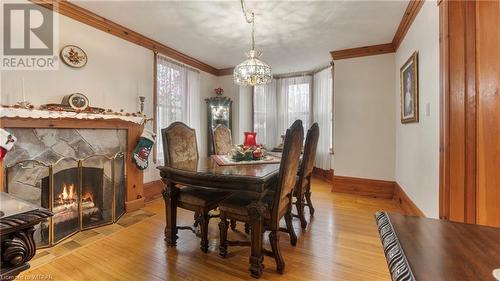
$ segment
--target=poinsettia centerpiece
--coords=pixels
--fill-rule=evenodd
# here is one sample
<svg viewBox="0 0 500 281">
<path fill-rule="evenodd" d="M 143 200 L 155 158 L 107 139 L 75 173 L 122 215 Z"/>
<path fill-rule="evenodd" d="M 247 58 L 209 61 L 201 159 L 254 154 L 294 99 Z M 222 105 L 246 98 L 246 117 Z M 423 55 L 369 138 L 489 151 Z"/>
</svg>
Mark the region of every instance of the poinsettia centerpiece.
<svg viewBox="0 0 500 281">
<path fill-rule="evenodd" d="M 266 151 L 262 145 L 248 146 L 246 146 L 242 144 L 238 145 L 237 145 L 230 151 L 229 155 L 232 160 L 236 162 L 245 161 L 255 161 L 263 159 L 266 155 Z"/>
</svg>

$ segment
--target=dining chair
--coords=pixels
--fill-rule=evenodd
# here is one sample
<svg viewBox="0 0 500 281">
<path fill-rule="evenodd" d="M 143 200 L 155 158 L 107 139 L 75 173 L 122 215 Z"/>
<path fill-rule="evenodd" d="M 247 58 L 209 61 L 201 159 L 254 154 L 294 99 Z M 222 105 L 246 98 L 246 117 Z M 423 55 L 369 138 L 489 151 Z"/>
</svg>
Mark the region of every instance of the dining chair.
<svg viewBox="0 0 500 281">
<path fill-rule="evenodd" d="M 220 233 L 220 243 L 219 254 L 224 258 L 227 254 L 227 247 L 230 245 L 247 246 L 252 246 L 253 241 L 227 241 L 228 219 L 232 219 L 250 224 L 251 237 L 255 236 L 253 232 L 252 221 L 251 207 L 258 201 L 267 207 L 261 209 L 260 214 L 264 224 L 264 229 L 270 231 L 269 238 L 272 250 L 264 250 L 265 253 L 274 257 L 277 266 L 277 270 L 280 274 L 284 272 L 285 263 L 279 248 L 279 231 L 283 231 L 289 233 L 291 245 L 295 246 L 297 241 L 297 237 L 294 231 L 292 223 L 292 194 L 295 186 L 303 140 L 304 131 L 301 120 L 296 120 L 286 132 L 284 147 L 282 155 L 278 177 L 274 188 L 267 189 L 263 194 L 241 193 L 236 193 L 223 200 L 219 205 L 220 215 L 220 221 L 219 225 Z M 283 217 L 285 218 L 286 228 L 279 228 L 279 222 Z"/>
<path fill-rule="evenodd" d="M 214 151 L 216 155 L 227 155 L 233 148 L 233 144 L 231 134 L 231 130 L 227 127 L 225 125 L 219 124 L 213 130 L 213 143 Z"/>
<path fill-rule="evenodd" d="M 165 165 L 181 169 L 188 166 L 197 164 L 199 158 L 195 130 L 189 127 L 185 124 L 181 122 L 175 122 L 166 128 L 162 129 L 162 135 Z M 206 189 L 201 187 L 177 186 L 180 188 L 177 202 L 177 207 L 189 210 L 195 212 L 195 226 L 199 223 L 201 231 L 201 239 L 200 248 L 205 254 L 208 250 L 208 229 L 209 219 L 216 216 L 210 215 L 209 212 L 217 208 L 220 201 L 227 197 L 231 193 Z M 196 232 L 191 226 L 181 226 L 176 229 L 185 229 L 190 230 L 196 234 Z M 166 195 L 164 195 L 164 199 L 167 200 Z"/>
<path fill-rule="evenodd" d="M 306 137 L 301 164 L 298 173 L 298 178 L 294 190 L 294 197 L 296 197 L 295 205 L 298 213 L 296 216 L 300 219 L 302 228 L 307 228 L 307 223 L 304 213 L 304 206 L 308 206 L 310 215 L 314 215 L 314 208 L 311 201 L 311 180 L 316 153 L 317 146 L 319 138 L 319 128 L 318 123 L 314 123 L 308 131 Z M 306 199 L 307 203 L 304 202 Z"/>
</svg>

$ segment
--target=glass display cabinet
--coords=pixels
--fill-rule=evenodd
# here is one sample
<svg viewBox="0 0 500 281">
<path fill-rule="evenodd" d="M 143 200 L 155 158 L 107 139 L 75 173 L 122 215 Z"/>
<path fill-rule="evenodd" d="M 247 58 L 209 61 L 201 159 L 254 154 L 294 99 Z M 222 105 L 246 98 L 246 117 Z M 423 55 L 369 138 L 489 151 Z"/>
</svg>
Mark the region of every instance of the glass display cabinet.
<svg viewBox="0 0 500 281">
<path fill-rule="evenodd" d="M 208 149 L 208 156 L 214 154 L 213 139 L 213 130 L 217 125 L 221 124 L 227 127 L 232 131 L 232 101 L 229 97 L 216 96 L 205 99 L 207 106 L 207 118 L 208 128 L 207 132 L 208 142 L 207 141 Z"/>
</svg>

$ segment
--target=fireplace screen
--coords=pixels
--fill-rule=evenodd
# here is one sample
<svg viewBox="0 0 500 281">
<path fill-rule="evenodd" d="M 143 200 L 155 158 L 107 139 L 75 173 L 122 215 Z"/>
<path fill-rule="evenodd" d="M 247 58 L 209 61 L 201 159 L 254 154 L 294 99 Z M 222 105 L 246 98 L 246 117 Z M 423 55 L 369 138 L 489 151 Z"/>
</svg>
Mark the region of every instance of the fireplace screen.
<svg viewBox="0 0 500 281">
<path fill-rule="evenodd" d="M 56 244 L 75 233 L 79 231 L 116 222 L 125 211 L 125 193 L 124 156 L 121 152 L 111 157 L 100 155 L 93 155 L 80 160 L 70 157 L 62 158 L 53 164 L 47 164 L 34 160 L 27 160 L 6 168 L 7 186 L 7 192 L 51 210 L 55 214 L 52 218 L 38 225 L 35 234 L 35 239 L 38 247 L 49 246 Z M 19 177 L 23 175 L 31 175 L 30 181 Z M 34 192 L 26 193 L 27 188 Z"/>
</svg>

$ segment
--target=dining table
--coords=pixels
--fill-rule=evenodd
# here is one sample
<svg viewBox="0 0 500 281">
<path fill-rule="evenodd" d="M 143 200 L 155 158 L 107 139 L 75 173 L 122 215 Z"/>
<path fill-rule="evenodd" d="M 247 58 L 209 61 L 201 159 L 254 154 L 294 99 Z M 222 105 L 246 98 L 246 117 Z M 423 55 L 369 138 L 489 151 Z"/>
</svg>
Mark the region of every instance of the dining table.
<svg viewBox="0 0 500 281">
<path fill-rule="evenodd" d="M 179 162 L 168 166 L 158 166 L 162 180 L 165 185 L 162 194 L 165 201 L 166 211 L 166 218 L 165 239 L 168 246 L 175 247 L 177 238 L 177 200 L 180 186 L 188 186 L 201 187 L 209 189 L 218 190 L 253 193 L 263 195 L 273 188 L 277 182 L 280 164 L 261 163 L 260 162 L 230 165 L 220 165 L 211 157 L 201 157 L 196 160 Z M 250 225 L 251 255 L 249 259 L 250 267 L 249 269 L 253 276 L 261 274 L 263 269 L 263 260 L 264 252 L 262 247 L 263 241 L 263 215 L 266 209 L 272 206 L 267 206 L 259 200 L 247 206 L 251 218 Z"/>
</svg>

